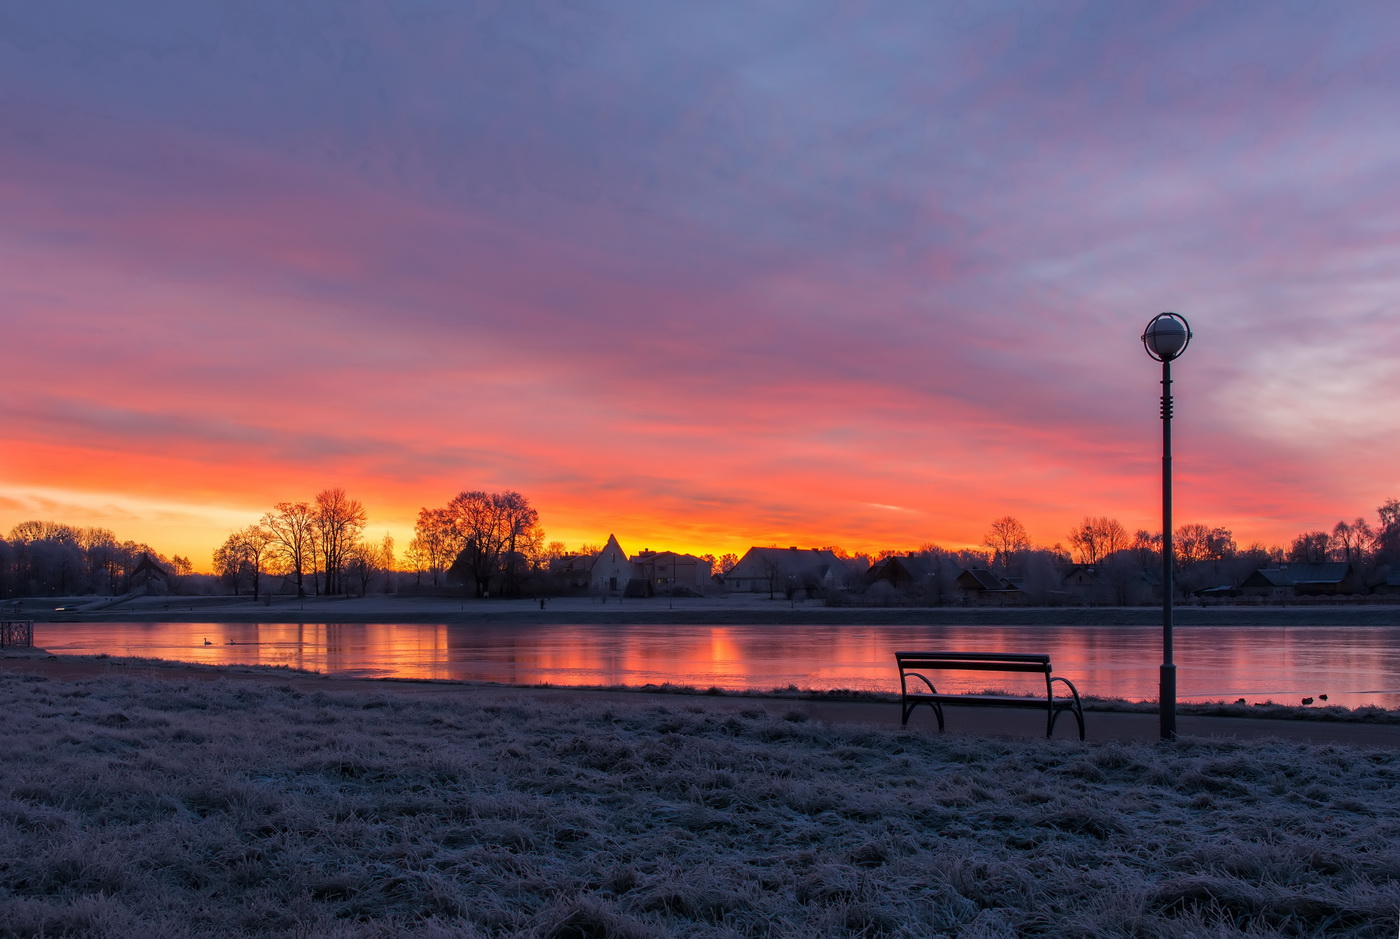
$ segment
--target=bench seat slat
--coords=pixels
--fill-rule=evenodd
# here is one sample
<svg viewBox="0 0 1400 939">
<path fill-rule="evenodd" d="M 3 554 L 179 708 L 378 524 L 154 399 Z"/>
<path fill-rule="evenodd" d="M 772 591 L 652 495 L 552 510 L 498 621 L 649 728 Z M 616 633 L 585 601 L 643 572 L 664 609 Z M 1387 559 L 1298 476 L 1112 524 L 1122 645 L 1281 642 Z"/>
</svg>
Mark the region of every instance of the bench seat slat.
<svg viewBox="0 0 1400 939">
<path fill-rule="evenodd" d="M 1001 653 L 978 653 L 947 651 L 898 651 L 894 653 L 898 659 L 913 658 L 926 659 L 975 660 L 987 660 L 1017 662 L 1039 662 L 1048 665 L 1050 658 L 1047 654 Z"/>
<path fill-rule="evenodd" d="M 1057 703 L 1072 703 L 1073 699 L 1069 697 L 1049 699 L 1043 696 L 986 695 L 970 694 L 922 694 L 910 693 L 908 696 L 911 701 L 930 699 L 953 705 L 963 704 L 971 706 L 1045 707 L 1048 699 Z"/>
<path fill-rule="evenodd" d="M 979 670 L 1010 672 L 1020 672 L 1044 674 L 1049 670 L 1048 664 L 1035 664 L 1012 662 L 986 662 L 979 660 L 970 659 L 956 661 L 934 660 L 903 660 L 900 666 L 906 670 L 931 670 L 936 669 Z"/>
</svg>

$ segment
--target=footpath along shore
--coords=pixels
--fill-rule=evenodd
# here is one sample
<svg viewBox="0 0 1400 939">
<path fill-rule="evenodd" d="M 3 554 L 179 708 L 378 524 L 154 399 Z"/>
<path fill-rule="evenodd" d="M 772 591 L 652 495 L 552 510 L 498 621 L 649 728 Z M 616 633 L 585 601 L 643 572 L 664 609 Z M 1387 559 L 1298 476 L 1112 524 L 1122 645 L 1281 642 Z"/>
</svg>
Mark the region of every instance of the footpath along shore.
<svg viewBox="0 0 1400 939">
<path fill-rule="evenodd" d="M 858 701 L 813 697 L 695 694 L 633 690 L 507 686 L 487 683 L 341 678 L 283 669 L 246 666 L 212 666 L 52 655 L 41 649 L 0 649 L 0 680 L 46 680 L 76 684 L 122 678 L 163 680 L 178 683 L 227 681 L 347 696 L 401 695 L 462 701 L 509 698 L 557 704 L 610 702 L 626 706 L 678 705 L 722 712 L 763 710 L 773 715 L 832 725 L 898 726 L 900 707 L 893 701 Z M 1179 737 L 1253 741 L 1274 740 L 1400 751 L 1400 724 L 1318 719 L 1178 714 Z M 949 734 L 1022 738 L 1041 738 L 1044 725 L 1043 711 L 946 707 L 944 711 Z M 1149 742 L 1160 738 L 1157 713 L 1091 709 L 1085 708 L 1088 741 Z M 923 707 L 911 719 L 911 730 L 937 734 L 935 718 Z M 1056 737 L 1075 738 L 1074 720 L 1065 716 L 1056 726 Z"/>
</svg>

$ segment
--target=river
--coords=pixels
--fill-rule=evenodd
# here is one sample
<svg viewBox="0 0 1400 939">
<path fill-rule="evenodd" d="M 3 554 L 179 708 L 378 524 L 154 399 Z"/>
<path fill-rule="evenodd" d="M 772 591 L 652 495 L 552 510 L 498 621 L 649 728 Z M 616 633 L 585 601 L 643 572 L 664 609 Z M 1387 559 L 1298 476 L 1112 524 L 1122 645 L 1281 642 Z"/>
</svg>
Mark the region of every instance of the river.
<svg viewBox="0 0 1400 939">
<path fill-rule="evenodd" d="M 575 686 L 673 684 L 732 690 L 788 688 L 898 691 L 892 652 L 906 648 L 1049 653 L 1057 674 L 1071 679 L 1084 695 L 1155 701 L 1161 657 L 1161 628 L 1144 626 L 724 625 L 489 624 L 105 623 L 36 623 L 35 644 L 58 654 L 136 656 L 210 664 L 284 665 L 342 677 L 426 679 Z M 1177 626 L 1174 640 L 1179 700 L 1299 703 L 1305 697 L 1347 707 L 1371 705 L 1400 709 L 1400 626 Z M 939 690 L 1022 689 L 1015 679 L 971 674 L 948 677 Z"/>
</svg>

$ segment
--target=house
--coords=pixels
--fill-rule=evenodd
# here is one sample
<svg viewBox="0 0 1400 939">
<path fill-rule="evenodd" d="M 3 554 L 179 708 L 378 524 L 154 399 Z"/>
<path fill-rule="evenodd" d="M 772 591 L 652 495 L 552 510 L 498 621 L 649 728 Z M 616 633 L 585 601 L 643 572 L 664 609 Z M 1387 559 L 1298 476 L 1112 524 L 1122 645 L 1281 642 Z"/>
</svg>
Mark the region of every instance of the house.
<svg viewBox="0 0 1400 939">
<path fill-rule="evenodd" d="M 1242 581 L 1240 588 L 1245 594 L 1270 598 L 1349 594 L 1358 593 L 1361 587 L 1359 576 L 1350 562 L 1317 562 L 1313 563 L 1292 563 L 1269 569 L 1256 569 Z"/>
<path fill-rule="evenodd" d="M 921 585 L 937 574 L 936 561 L 927 555 L 913 554 L 904 556 L 892 555 L 878 561 L 870 567 L 865 576 L 867 587 L 882 583 L 896 589 L 905 589 Z"/>
<path fill-rule="evenodd" d="M 1382 579 L 1372 587 L 1372 593 L 1382 595 L 1400 595 L 1400 570 L 1391 570 L 1386 572 Z"/>
<path fill-rule="evenodd" d="M 148 552 L 143 552 L 134 567 L 127 575 L 125 593 L 143 593 L 149 595 L 164 595 L 170 592 L 170 575 Z"/>
<path fill-rule="evenodd" d="M 1110 592 L 1103 576 L 1093 565 L 1075 564 L 1070 567 L 1061 575 L 1059 589 L 1063 599 L 1080 604 L 1108 602 Z"/>
<path fill-rule="evenodd" d="M 955 586 L 964 602 L 995 605 L 1016 604 L 1024 602 L 1024 594 L 1019 584 L 1008 578 L 999 575 L 986 568 L 969 568 L 963 570 L 955 580 Z"/>
<path fill-rule="evenodd" d="M 794 548 L 752 547 L 725 576 L 725 581 L 730 590 L 735 592 L 768 593 L 772 596 L 780 593 L 790 598 L 802 593 L 811 598 L 829 589 L 845 588 L 850 572 L 848 565 L 830 550 Z"/>
<path fill-rule="evenodd" d="M 644 574 L 640 568 L 632 562 L 621 548 L 614 535 L 610 534 L 604 547 L 594 559 L 590 569 L 590 580 L 594 593 L 632 596 L 640 594 L 637 588 L 628 588 L 632 581 L 637 580 L 646 583 Z M 639 595 L 649 595 L 650 584 L 646 584 L 647 591 Z"/>
<path fill-rule="evenodd" d="M 592 568 L 597 556 L 588 552 L 581 554 L 565 554 L 550 561 L 549 570 L 557 589 L 567 592 L 582 591 L 587 590 L 592 582 Z"/>
<path fill-rule="evenodd" d="M 668 551 L 657 552 L 645 549 L 632 559 L 633 564 L 657 593 L 693 592 L 702 594 L 710 584 L 712 573 L 712 562 L 692 555 Z"/>
</svg>

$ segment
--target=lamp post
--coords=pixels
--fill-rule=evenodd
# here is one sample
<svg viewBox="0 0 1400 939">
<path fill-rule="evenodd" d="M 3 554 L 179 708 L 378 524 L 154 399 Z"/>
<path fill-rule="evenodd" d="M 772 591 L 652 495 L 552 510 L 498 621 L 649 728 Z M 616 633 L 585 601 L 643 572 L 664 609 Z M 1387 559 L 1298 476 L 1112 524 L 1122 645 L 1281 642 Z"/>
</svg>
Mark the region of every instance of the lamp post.
<svg viewBox="0 0 1400 939">
<path fill-rule="evenodd" d="M 1163 662 L 1160 668 L 1159 714 L 1161 740 L 1170 741 L 1176 739 L 1176 669 L 1173 659 L 1173 577 L 1174 557 L 1172 523 L 1172 477 L 1171 434 L 1172 404 L 1170 363 L 1184 352 L 1192 336 L 1187 320 L 1176 313 L 1164 312 L 1151 319 L 1141 339 L 1149 356 L 1162 363 L 1161 417 L 1163 430 L 1162 483 L 1162 564 Z"/>
</svg>

